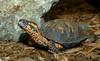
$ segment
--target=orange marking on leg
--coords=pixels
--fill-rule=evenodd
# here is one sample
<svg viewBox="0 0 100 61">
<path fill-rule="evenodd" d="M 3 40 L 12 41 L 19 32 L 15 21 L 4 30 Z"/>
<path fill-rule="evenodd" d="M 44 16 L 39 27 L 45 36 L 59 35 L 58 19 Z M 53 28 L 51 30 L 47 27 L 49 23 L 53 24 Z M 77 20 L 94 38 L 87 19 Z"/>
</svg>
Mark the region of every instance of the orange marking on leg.
<svg viewBox="0 0 100 61">
<path fill-rule="evenodd" d="M 63 48 L 63 46 L 61 44 L 55 43 L 56 48 L 60 48 L 59 49 Z"/>
</svg>

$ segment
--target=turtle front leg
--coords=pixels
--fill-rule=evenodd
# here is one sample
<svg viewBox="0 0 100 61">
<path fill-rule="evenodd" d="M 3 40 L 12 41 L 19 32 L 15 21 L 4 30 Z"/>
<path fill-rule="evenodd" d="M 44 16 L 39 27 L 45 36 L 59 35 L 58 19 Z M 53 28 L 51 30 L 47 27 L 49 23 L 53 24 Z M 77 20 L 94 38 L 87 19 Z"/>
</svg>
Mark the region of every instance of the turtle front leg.
<svg viewBox="0 0 100 61">
<path fill-rule="evenodd" d="M 59 47 L 58 49 L 56 45 L 57 43 L 53 41 L 50 41 L 49 48 L 49 52 L 53 53 L 57 53 L 61 51 L 60 50 Z"/>
</svg>

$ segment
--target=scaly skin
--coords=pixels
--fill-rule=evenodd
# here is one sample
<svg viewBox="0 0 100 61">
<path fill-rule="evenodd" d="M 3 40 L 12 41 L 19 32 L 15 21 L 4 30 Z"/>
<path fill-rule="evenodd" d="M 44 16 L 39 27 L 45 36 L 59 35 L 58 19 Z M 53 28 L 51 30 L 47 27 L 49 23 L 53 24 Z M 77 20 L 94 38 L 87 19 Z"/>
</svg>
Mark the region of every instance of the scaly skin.
<svg viewBox="0 0 100 61">
<path fill-rule="evenodd" d="M 28 30 L 24 30 L 31 36 L 32 41 L 39 44 L 39 45 L 48 46 L 49 46 L 49 41 L 45 38 L 42 36 L 41 35 L 39 32 L 33 31 L 35 32 L 30 32 L 30 30 L 26 29 Z"/>
</svg>

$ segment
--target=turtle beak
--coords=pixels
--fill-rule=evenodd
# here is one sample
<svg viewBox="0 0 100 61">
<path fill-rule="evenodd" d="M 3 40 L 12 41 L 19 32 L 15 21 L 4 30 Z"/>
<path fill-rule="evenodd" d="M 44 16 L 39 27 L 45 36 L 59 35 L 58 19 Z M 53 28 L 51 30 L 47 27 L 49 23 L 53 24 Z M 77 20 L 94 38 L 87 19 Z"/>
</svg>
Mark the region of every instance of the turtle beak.
<svg viewBox="0 0 100 61">
<path fill-rule="evenodd" d="M 28 25 L 27 20 L 23 19 L 20 19 L 18 23 L 19 27 L 22 27 L 20 28 L 25 29 L 27 25 Z"/>
</svg>

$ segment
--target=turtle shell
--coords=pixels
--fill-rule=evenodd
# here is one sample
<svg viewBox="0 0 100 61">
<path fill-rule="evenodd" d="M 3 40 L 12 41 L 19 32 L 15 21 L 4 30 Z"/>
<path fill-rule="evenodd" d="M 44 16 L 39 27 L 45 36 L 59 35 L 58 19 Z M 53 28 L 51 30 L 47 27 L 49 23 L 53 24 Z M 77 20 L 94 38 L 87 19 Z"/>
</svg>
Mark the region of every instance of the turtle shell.
<svg viewBox="0 0 100 61">
<path fill-rule="evenodd" d="M 43 36 L 50 40 L 55 41 L 53 42 L 59 43 L 63 45 L 67 48 L 70 48 L 72 45 L 72 47 L 76 45 L 77 44 L 78 44 L 83 40 L 87 38 L 87 34 L 86 33 L 89 28 L 88 29 L 88 24 L 84 23 L 77 22 L 71 21 L 65 21 L 62 19 L 55 19 L 57 20 L 52 20 L 45 23 L 43 24 L 45 25 L 41 26 L 41 29 L 40 29 Z"/>
</svg>

